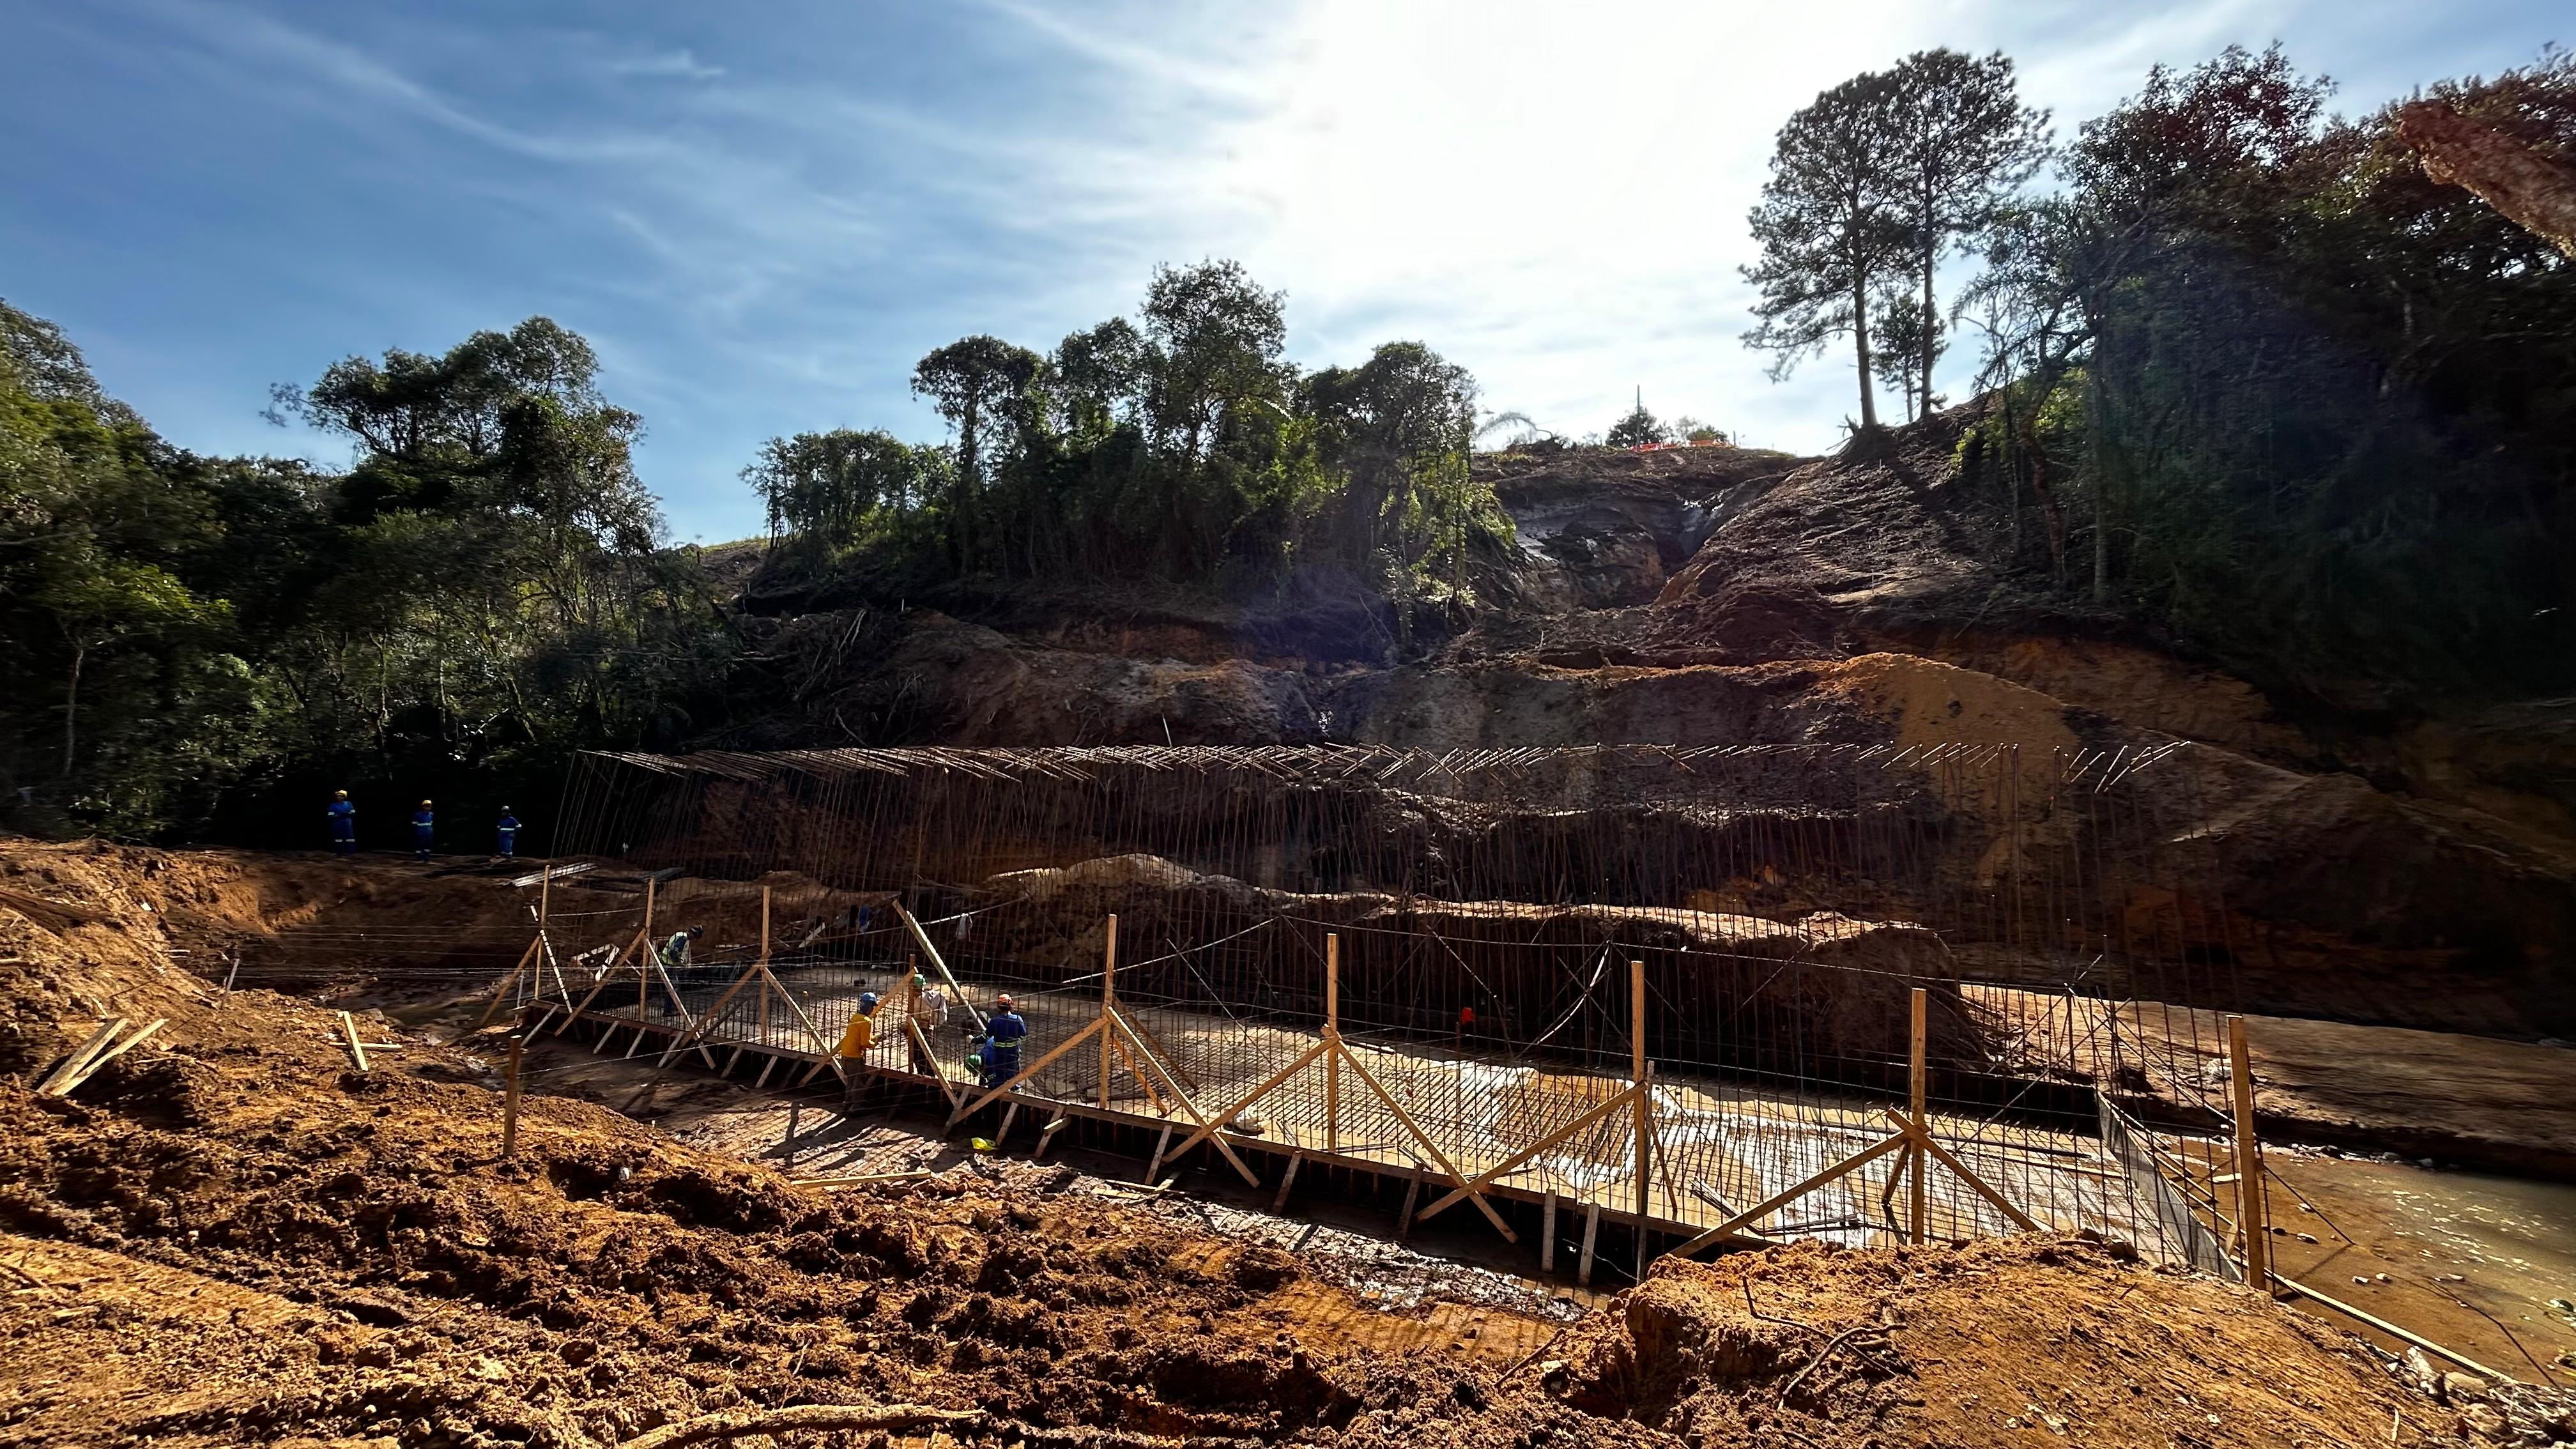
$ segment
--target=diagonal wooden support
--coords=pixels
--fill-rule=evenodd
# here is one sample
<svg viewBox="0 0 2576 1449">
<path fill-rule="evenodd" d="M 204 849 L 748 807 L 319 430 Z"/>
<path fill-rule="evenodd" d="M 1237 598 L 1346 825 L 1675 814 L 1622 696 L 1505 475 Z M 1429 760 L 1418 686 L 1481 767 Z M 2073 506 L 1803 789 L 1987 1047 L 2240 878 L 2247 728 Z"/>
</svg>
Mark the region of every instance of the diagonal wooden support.
<svg viewBox="0 0 2576 1449">
<path fill-rule="evenodd" d="M 1587 1110 L 1570 1123 L 1538 1140 L 1462 1187 L 1433 1202 L 1416 1215 L 1416 1220 L 1426 1220 L 1462 1200 L 1472 1191 L 1479 1190 L 1506 1176 L 1537 1155 L 1590 1127 L 1612 1113 L 1628 1105 L 1639 1088 L 1630 1085 L 1606 1101 Z"/>
<path fill-rule="evenodd" d="M 950 1082 L 940 1068 L 935 1052 L 918 1022 L 907 1017 L 905 1028 L 923 1063 L 927 1066 L 929 1079 L 936 1085 L 953 1110 L 959 1107 L 964 1089 Z"/>
<path fill-rule="evenodd" d="M 504 977 L 493 993 L 492 998 L 476 1024 L 477 1031 L 488 1024 L 506 998 L 508 992 L 539 955 L 540 938 L 533 940 L 514 966 Z"/>
<path fill-rule="evenodd" d="M 1434 1141 L 1348 1047 L 1337 1038 L 1333 1043 L 1335 1056 L 1347 1063 L 1355 1075 L 1382 1101 L 1449 1179 L 1469 1192 L 1474 1203 L 1507 1242 L 1517 1243 L 1517 1236 L 1479 1189 L 1471 1187 Z"/>
<path fill-rule="evenodd" d="M 1919 1147 L 1957 1176 L 2022 1231 L 2033 1232 L 2040 1230 L 2037 1222 L 2012 1203 L 1925 1131 L 1919 1137 Z M 1903 1115 L 1890 1110 L 1885 1115 L 1902 1126 L 1907 1125 Z"/>
<path fill-rule="evenodd" d="M 628 960 L 640 948 L 648 948 L 646 930 L 639 930 L 618 955 L 602 967 L 599 980 L 566 1017 L 564 1024 L 556 1029 L 559 1036 L 570 1027 L 601 993 L 605 991 Z M 636 968 L 640 977 L 642 969 L 640 963 Z"/>
<path fill-rule="evenodd" d="M 1104 1015 L 1068 1038 L 1003 1083 L 987 1090 L 969 1104 L 960 1106 L 953 1111 L 944 1130 L 953 1131 L 959 1122 L 1029 1079 L 1072 1049 L 1108 1027 L 1108 1018 Z"/>
<path fill-rule="evenodd" d="M 1185 1153 L 1202 1138 L 1228 1125 L 1240 1114 L 1277 1089 L 1334 1046 L 1330 1040 L 1323 1040 L 1316 1043 L 1222 1112 L 1182 1144 L 1181 1151 Z"/>
<path fill-rule="evenodd" d="M 1167 1115 L 1171 1110 L 1119 1033 L 1112 1031 L 1103 1034 L 1104 1049 L 1112 1051 L 1129 1075 L 1145 1094 L 1148 1103 L 1157 1114 Z"/>
<path fill-rule="evenodd" d="M 1677 1256 L 1689 1256 L 1716 1244 L 1790 1202 L 1857 1170 L 1892 1152 L 1910 1145 L 1913 1136 L 1908 1132 L 1900 1131 L 1851 1156 L 1831 1165 L 1788 1189 L 1732 1217 L 1672 1250 Z"/>
<path fill-rule="evenodd" d="M 711 1032 L 734 997 L 763 973 L 763 968 L 756 965 L 748 969 L 725 990 L 692 1025 L 686 1036 L 675 1036 L 658 1064 L 666 1067 L 676 1055 L 690 1046 L 696 1046 Z"/>
<path fill-rule="evenodd" d="M 93 1077 L 108 1064 L 152 1038 L 168 1023 L 168 1018 L 157 1018 L 140 1031 L 129 1035 L 91 1058 L 74 1076 L 59 1089 L 58 1095 L 67 1095 Z"/>
<path fill-rule="evenodd" d="M 1209 1126 L 1207 1119 L 1186 1091 L 1171 1076 L 1169 1069 L 1152 1055 L 1134 1036 L 1123 1013 L 1112 1009 L 1106 1019 L 1115 1031 L 1128 1036 L 1130 1046 L 1155 1064 L 1164 1075 L 1173 1095 L 1196 1124 L 1204 1130 Z M 1200 1134 L 1210 1140 L 1221 1155 L 1255 1188 L 1262 1186 L 1259 1174 L 1249 1168 L 1222 1137 L 1209 1130 Z"/>
<path fill-rule="evenodd" d="M 660 962 L 656 960 L 652 966 L 652 976 L 658 977 L 684 1027 L 694 1036 L 696 1032 L 697 1020 L 687 1007 L 679 991 Z M 701 1044 L 697 1049 L 709 1070 L 716 1069 L 717 1063 L 711 1051 Z M 679 1034 L 674 1032 L 675 1047 Z"/>
</svg>

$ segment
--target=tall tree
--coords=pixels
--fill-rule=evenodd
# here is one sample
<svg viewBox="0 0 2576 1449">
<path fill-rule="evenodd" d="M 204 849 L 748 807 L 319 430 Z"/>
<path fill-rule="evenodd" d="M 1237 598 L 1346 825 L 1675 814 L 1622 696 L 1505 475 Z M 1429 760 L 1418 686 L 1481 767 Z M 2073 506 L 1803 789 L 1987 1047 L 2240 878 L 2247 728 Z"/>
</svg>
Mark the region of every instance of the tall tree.
<svg viewBox="0 0 2576 1449">
<path fill-rule="evenodd" d="M 2029 179 L 2049 155 L 2048 113 L 2019 104 L 2012 60 L 1999 51 L 1978 59 L 1943 47 L 1907 56 L 1889 74 L 1890 151 L 1883 161 L 1890 208 L 1907 230 L 1919 308 L 1906 322 L 1910 391 L 1927 413 L 1934 404 L 1933 371 L 1942 348 L 1942 314 L 1936 294 L 1936 270 L 1944 256 L 1967 245 L 1990 226 L 2012 189 Z"/>
<path fill-rule="evenodd" d="M 1034 411 L 1027 403 L 1045 365 L 1037 353 L 988 335 L 975 335 L 937 349 L 919 361 L 913 375 L 912 392 L 928 398 L 956 432 L 958 458 L 949 521 L 956 560 L 961 568 L 973 567 L 977 513 L 990 455 L 1008 447 Z"/>
<path fill-rule="evenodd" d="M 1872 73 L 1855 77 L 1827 91 L 1791 117 L 1779 134 L 1762 200 L 1749 219 L 1762 256 L 1742 272 L 1761 292 L 1753 310 L 1761 323 L 1744 337 L 1748 345 L 1778 353 L 1771 375 L 1780 379 L 1836 336 L 1852 336 L 1863 428 L 1876 428 L 1870 308 L 1882 277 L 1905 264 L 1910 254 L 1905 224 L 1892 208 L 1888 164 L 1900 128 L 1893 114 L 1897 88 L 1888 76 Z"/>
</svg>

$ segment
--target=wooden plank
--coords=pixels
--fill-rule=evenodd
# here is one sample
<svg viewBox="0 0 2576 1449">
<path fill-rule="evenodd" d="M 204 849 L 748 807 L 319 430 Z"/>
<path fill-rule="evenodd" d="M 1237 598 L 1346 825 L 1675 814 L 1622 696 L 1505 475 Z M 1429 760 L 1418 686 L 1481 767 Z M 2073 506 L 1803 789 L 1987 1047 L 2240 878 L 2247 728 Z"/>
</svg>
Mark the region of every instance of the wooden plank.
<svg viewBox="0 0 2576 1449">
<path fill-rule="evenodd" d="M 1170 1108 L 1145 1072 L 1137 1057 L 1114 1030 L 1103 1034 L 1105 1042 L 1115 1049 L 1115 1053 L 1131 1077 L 1145 1094 L 1148 1103 L 1158 1116 L 1168 1114 Z"/>
<path fill-rule="evenodd" d="M 1741 1228 L 1748 1227 L 1782 1206 L 1909 1144 L 1912 1139 L 1910 1133 L 1898 1132 L 1859 1152 L 1829 1166 L 1797 1184 L 1706 1231 L 1673 1250 L 1676 1255 L 1689 1256 L 1716 1244 Z"/>
<path fill-rule="evenodd" d="M 1432 1217 L 1464 1198 L 1470 1188 L 1481 1189 L 1506 1176 L 1532 1158 L 1595 1124 L 1605 1117 L 1628 1105 L 1640 1089 L 1632 1086 L 1622 1090 L 1611 1098 L 1587 1110 L 1567 1125 L 1548 1134 L 1477 1177 L 1467 1187 L 1454 1190 L 1425 1208 L 1420 1215 L 1424 1220 Z"/>
<path fill-rule="evenodd" d="M 985 1018 L 973 1005 L 921 925 L 899 900 L 889 903 L 941 978 L 948 986 L 953 1000 L 964 1010 L 980 1031 L 985 1026 Z"/>
<path fill-rule="evenodd" d="M 1208 1126 L 1208 1121 L 1190 1095 L 1172 1076 L 1168 1068 L 1135 1038 L 1124 1015 L 1113 1010 L 1108 1020 L 1111 1028 L 1128 1036 L 1128 1045 L 1150 1062 L 1165 1078 L 1166 1085 L 1189 1116 L 1203 1129 Z M 1257 1188 L 1261 1186 L 1260 1176 L 1244 1163 L 1220 1134 L 1203 1131 L 1200 1135 L 1206 1137 L 1216 1149 L 1244 1178 L 1249 1185 Z"/>
<path fill-rule="evenodd" d="M 1596 1202 L 1587 1204 L 1587 1209 L 1579 1259 L 1578 1283 L 1588 1287 L 1592 1280 L 1595 1259 L 1600 1210 L 1600 1205 Z"/>
<path fill-rule="evenodd" d="M 1306 1049 L 1287 1066 L 1266 1079 L 1249 1093 L 1219 1114 L 1208 1124 L 1183 1143 L 1181 1150 L 1184 1154 L 1203 1137 L 1229 1124 L 1241 1113 L 1281 1086 L 1320 1055 L 1332 1048 L 1332 1041 L 1323 1040 Z"/>
<path fill-rule="evenodd" d="M 1163 1127 L 1143 1178 L 1147 1182 L 1152 1182 L 1167 1154 L 1167 1150 L 1174 1130 L 1174 1125 L 1167 1123 Z"/>
<path fill-rule="evenodd" d="M 2039 1225 L 1926 1132 L 1919 1139 L 1919 1149 L 1929 1154 L 1961 1179 L 1972 1189 L 2006 1216 L 2015 1226 L 2024 1231 L 2039 1231 Z M 1889 1111 L 1888 1116 L 1903 1125 L 1904 1119 Z"/>
<path fill-rule="evenodd" d="M 1033 1076 L 1096 1033 L 1108 1029 L 1108 1018 L 1104 1016 L 1083 1028 L 1005 1082 L 987 1090 L 982 1097 L 974 1099 L 971 1104 L 955 1108 L 946 1125 L 946 1130 L 953 1131 L 958 1122 Z"/>
<path fill-rule="evenodd" d="M 2243 1016 L 2231 1014 L 2227 1019 L 2232 1081 L 2238 1212 L 2246 1282 L 2268 1292 L 2271 1279 L 2267 1222 L 2263 1198 L 2260 1147 L 2255 1124 L 2255 1098 Z"/>
<path fill-rule="evenodd" d="M 167 1017 L 156 1019 L 141 1030 L 126 1037 L 93 1057 L 67 1082 L 58 1089 L 57 1095 L 66 1095 L 88 1080 L 107 1064 L 137 1047 L 159 1032 L 169 1022 Z"/>
<path fill-rule="evenodd" d="M 37 1086 L 36 1095 L 55 1095 L 71 1081 L 95 1054 L 105 1049 L 127 1024 L 127 1018 L 117 1017 L 104 1022 Z"/>
<path fill-rule="evenodd" d="M 1283 1211 L 1304 1157 L 1302 1153 L 1291 1152 L 1271 1209 L 1274 1214 Z"/>
<path fill-rule="evenodd" d="M 370 1070 L 365 1053 L 365 1048 L 351 1014 L 343 1009 L 338 1014 L 346 1039 L 346 1045 L 358 1071 L 363 1073 Z"/>
<path fill-rule="evenodd" d="M 1396 1241 L 1400 1244 L 1407 1240 L 1414 1218 L 1414 1209 L 1420 1195 L 1425 1169 L 1424 1164 L 1418 1159 L 1414 1165 L 1400 1212 L 1397 1226 Z"/>
<path fill-rule="evenodd" d="M 1544 1199 L 1540 1263 L 1542 1272 L 1553 1272 L 1555 1264 L 1557 1225 L 1560 1198 L 1558 1193 L 1551 1189 L 1546 1192 Z"/>
<path fill-rule="evenodd" d="M 950 1083 L 944 1072 L 939 1070 L 936 1056 L 925 1034 L 917 1021 L 908 1016 L 904 1025 L 914 1046 L 929 1069 L 928 1074 L 955 1111 L 963 1089 Z"/>
<path fill-rule="evenodd" d="M 1042 1161 L 1058 1132 L 1064 1128 L 1070 1120 L 1064 1108 L 1058 1107 L 1052 1117 L 1040 1130 L 1037 1143 L 1031 1161 Z"/>
<path fill-rule="evenodd" d="M 533 939 L 512 969 L 503 977 L 475 1027 L 478 1031 L 488 1024 L 506 997 L 507 993 L 538 955 L 540 941 Z"/>
<path fill-rule="evenodd" d="M 1463 1188 L 1469 1187 L 1465 1179 L 1430 1136 L 1348 1048 L 1337 1040 L 1334 1044 L 1334 1054 L 1345 1059 L 1356 1076 L 1382 1101 L 1449 1179 Z M 1470 1188 L 1471 1200 L 1507 1242 L 1517 1242 L 1517 1236 L 1486 1198 L 1482 1189 Z"/>
</svg>

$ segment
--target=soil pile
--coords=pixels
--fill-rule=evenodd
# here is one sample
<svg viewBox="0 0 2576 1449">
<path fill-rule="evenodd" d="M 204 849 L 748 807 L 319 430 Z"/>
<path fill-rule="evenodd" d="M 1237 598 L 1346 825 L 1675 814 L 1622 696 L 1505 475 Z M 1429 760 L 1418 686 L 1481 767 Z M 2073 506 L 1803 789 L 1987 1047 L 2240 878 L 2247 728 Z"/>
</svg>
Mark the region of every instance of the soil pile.
<svg viewBox="0 0 2576 1449">
<path fill-rule="evenodd" d="M 1624 1414 L 1694 1446 L 1863 1446 L 2076 1443 L 2125 1446 L 2282 1446 L 2447 1442 L 2471 1436 L 2475 1415 L 2431 1403 L 2393 1378 L 2384 1361 L 2349 1338 L 2233 1285 L 2141 1269 L 2127 1249 L 2076 1237 L 1864 1252 L 1815 1243 L 1731 1257 L 1713 1265 L 1664 1263 L 1639 1287 L 1574 1329 L 1541 1367 L 1552 1395 L 1600 1416 Z"/>
</svg>

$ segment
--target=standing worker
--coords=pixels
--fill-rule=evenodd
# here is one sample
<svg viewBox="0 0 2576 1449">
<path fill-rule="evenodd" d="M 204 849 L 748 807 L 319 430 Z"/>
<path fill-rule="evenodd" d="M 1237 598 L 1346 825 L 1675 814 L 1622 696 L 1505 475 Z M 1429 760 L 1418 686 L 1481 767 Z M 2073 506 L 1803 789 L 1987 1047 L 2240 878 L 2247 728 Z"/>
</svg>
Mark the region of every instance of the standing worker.
<svg viewBox="0 0 2576 1449">
<path fill-rule="evenodd" d="M 1014 1008 L 1013 999 L 1006 993 L 996 998 L 994 1015 L 986 1020 L 982 1034 L 977 1039 L 977 1048 L 974 1058 L 981 1070 L 982 1085 L 987 1088 L 997 1087 L 1020 1074 L 1020 1046 L 1029 1033 L 1027 1024 Z"/>
<path fill-rule="evenodd" d="M 874 1045 L 875 1024 L 874 1017 L 879 1008 L 880 996 L 869 990 L 859 996 L 856 1010 L 850 1018 L 837 1049 L 837 1056 L 847 1061 L 860 1061 Z"/>
<path fill-rule="evenodd" d="M 431 859 L 434 835 L 434 817 L 431 800 L 423 798 L 411 819 L 414 830 L 415 852 L 416 859 L 426 861 Z"/>
<path fill-rule="evenodd" d="M 498 855 L 504 861 L 515 857 L 515 837 L 521 827 L 511 808 L 505 805 L 497 823 Z"/>
<path fill-rule="evenodd" d="M 339 790 L 326 812 L 330 827 L 334 854 L 353 855 L 355 851 L 354 806 L 346 790 Z"/>
</svg>

